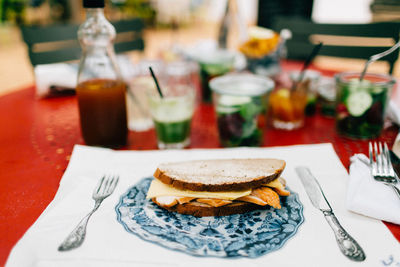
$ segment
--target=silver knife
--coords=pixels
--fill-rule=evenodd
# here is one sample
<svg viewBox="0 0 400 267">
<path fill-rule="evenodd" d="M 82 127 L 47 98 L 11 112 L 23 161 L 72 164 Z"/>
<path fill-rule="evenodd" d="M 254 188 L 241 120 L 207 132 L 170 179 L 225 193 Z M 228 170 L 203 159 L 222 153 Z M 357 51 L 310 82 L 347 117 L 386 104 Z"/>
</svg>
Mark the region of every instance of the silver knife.
<svg viewBox="0 0 400 267">
<path fill-rule="evenodd" d="M 364 251 L 359 245 L 346 231 L 340 224 L 338 220 L 334 214 L 332 209 L 324 194 L 322 189 L 316 178 L 315 178 L 307 167 L 300 166 L 295 168 L 296 171 L 304 187 L 313 206 L 322 211 L 328 223 L 334 232 L 337 243 L 342 253 L 347 257 L 352 260 L 357 261 L 364 261 L 366 257 Z"/>
</svg>

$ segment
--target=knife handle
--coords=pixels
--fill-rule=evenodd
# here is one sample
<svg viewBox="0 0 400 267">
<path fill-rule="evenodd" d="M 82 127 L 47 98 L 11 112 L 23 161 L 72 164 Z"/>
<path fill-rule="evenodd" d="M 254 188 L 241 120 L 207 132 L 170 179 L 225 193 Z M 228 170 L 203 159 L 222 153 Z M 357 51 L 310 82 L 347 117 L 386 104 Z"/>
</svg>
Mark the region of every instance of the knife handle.
<svg viewBox="0 0 400 267">
<path fill-rule="evenodd" d="M 362 261 L 366 258 L 365 254 L 363 250 L 360 246 L 347 232 L 341 225 L 336 217 L 332 211 L 328 210 L 324 210 L 323 213 L 327 221 L 331 227 L 335 235 L 336 240 L 339 247 L 342 253 L 347 257 L 352 260 L 357 261 Z"/>
</svg>

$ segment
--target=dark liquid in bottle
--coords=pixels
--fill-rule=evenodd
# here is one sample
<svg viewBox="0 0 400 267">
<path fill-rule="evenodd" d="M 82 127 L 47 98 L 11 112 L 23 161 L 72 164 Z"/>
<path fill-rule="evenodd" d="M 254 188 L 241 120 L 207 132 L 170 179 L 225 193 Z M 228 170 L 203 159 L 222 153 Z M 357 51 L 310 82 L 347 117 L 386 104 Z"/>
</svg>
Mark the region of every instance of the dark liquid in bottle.
<svg viewBox="0 0 400 267">
<path fill-rule="evenodd" d="M 126 105 L 125 98 L 126 86 L 124 82 L 108 79 L 93 79 L 78 84 L 76 89 L 77 93 L 80 116 L 81 129 L 84 140 L 88 146 L 89 145 L 111 147 L 120 147 L 126 144 L 128 130 L 127 125 Z"/>
</svg>

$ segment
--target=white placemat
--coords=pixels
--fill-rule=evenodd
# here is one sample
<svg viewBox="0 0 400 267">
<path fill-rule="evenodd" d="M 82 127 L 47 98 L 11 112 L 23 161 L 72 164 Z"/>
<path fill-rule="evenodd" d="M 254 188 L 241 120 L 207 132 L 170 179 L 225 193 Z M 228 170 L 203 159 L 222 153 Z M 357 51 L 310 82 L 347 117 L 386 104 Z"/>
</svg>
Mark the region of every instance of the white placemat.
<svg viewBox="0 0 400 267">
<path fill-rule="evenodd" d="M 267 148 L 246 148 L 199 150 L 159 151 L 114 151 L 105 149 L 81 146 L 75 147 L 68 167 L 60 183 L 59 189 L 54 199 L 39 218 L 15 246 L 10 255 L 6 266 L 124 266 L 177 266 L 181 267 L 210 266 L 267 266 L 396 266 L 400 261 L 400 245 L 381 221 L 346 211 L 345 203 L 348 175 L 330 143 L 313 145 Z M 233 259 L 196 257 L 180 252 L 173 251 L 143 240 L 127 232 L 121 224 L 117 221 L 115 207 L 121 196 L 133 185 L 144 177 L 151 176 L 157 165 L 161 162 L 196 159 L 227 158 L 255 158 L 268 157 L 284 159 L 287 163 L 283 176 L 292 190 L 297 192 L 304 207 L 305 220 L 296 234 L 279 250 L 254 259 L 238 258 Z M 340 222 L 345 228 L 359 243 L 368 257 L 363 263 L 352 262 L 341 254 L 335 240 L 333 233 L 321 213 L 312 206 L 294 170 L 297 165 L 307 165 L 318 179 Z M 57 248 L 60 243 L 79 221 L 95 205 L 90 195 L 98 180 L 105 173 L 119 173 L 120 181 L 114 193 L 104 201 L 89 223 L 86 239 L 81 247 L 69 252 L 58 252 Z"/>
</svg>

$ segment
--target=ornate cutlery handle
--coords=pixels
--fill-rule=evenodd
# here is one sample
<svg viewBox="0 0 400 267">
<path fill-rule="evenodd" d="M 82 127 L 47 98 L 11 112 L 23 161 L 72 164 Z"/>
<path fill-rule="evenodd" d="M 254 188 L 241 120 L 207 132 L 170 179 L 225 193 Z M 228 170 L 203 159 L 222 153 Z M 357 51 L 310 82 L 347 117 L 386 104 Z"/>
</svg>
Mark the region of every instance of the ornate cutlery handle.
<svg viewBox="0 0 400 267">
<path fill-rule="evenodd" d="M 364 261 L 366 257 L 364 251 L 359 245 L 347 232 L 340 224 L 333 212 L 329 210 L 325 210 L 323 213 L 327 221 L 331 227 L 335 235 L 336 240 L 339 247 L 343 254 L 352 260 L 357 261 Z"/>
<path fill-rule="evenodd" d="M 58 248 L 59 251 L 66 251 L 79 247 L 83 242 L 85 238 L 87 224 L 92 214 L 97 210 L 101 203 L 101 201 L 96 201 L 95 206 L 90 213 L 85 216 L 66 238 Z"/>
</svg>

